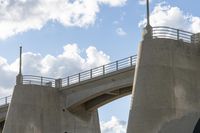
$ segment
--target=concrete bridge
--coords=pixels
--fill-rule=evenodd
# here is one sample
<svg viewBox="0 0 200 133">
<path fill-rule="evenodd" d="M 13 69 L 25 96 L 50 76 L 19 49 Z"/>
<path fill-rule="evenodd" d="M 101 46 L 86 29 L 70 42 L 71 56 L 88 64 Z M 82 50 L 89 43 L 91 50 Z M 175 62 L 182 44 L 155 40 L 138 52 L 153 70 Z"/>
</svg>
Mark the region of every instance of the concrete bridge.
<svg viewBox="0 0 200 133">
<path fill-rule="evenodd" d="M 200 63 L 200 34 L 195 34 L 177 29 L 166 27 L 151 27 L 147 26 L 144 36 L 139 49 L 137 60 L 135 55 L 103 66 L 61 79 L 57 79 L 28 75 L 24 75 L 18 74 L 17 81 L 7 115 L 5 119 L 5 114 L 7 110 L 8 104 L 1 106 L 1 126 L 5 120 L 5 125 L 2 133 L 100 133 L 99 121 L 97 108 L 116 99 L 132 93 L 133 98 L 129 116 L 127 133 L 200 133 L 198 121 L 200 117 Z"/>
<path fill-rule="evenodd" d="M 21 84 L 16 85 L 12 100 L 13 102 L 10 104 L 20 104 L 21 107 L 25 104 L 29 104 L 33 106 L 38 106 L 42 101 L 37 99 L 43 99 L 45 96 L 41 93 L 46 93 L 46 98 L 51 99 L 50 96 L 53 93 L 59 93 L 59 100 L 62 101 L 60 107 L 60 111 L 66 114 L 72 113 L 80 119 L 84 121 L 89 121 L 91 118 L 91 112 L 94 112 L 95 118 L 96 126 L 94 130 L 100 131 L 97 113 L 96 112 L 97 108 L 124 96 L 131 94 L 136 60 L 136 55 L 130 57 L 107 64 L 87 71 L 83 72 L 61 79 L 56 79 L 44 77 L 35 76 L 31 75 L 23 75 L 23 79 Z M 2 130 L 5 121 L 6 115 L 11 98 L 11 96 L 0 99 L 1 106 L 0 107 L 0 116 L 1 128 Z M 20 100 L 19 99 L 14 97 L 19 97 L 17 93 L 18 91 L 21 93 Z M 36 95 L 27 93 L 33 92 L 39 90 Z M 48 105 L 50 101 L 48 100 L 42 104 Z M 84 129 L 80 128 L 75 130 L 78 132 L 80 132 Z M 68 129 L 67 132 L 74 132 L 76 131 Z M 56 99 L 52 99 L 52 103 L 55 103 Z M 31 111 L 27 114 L 36 113 Z M 53 106 L 51 110 L 56 109 Z M 60 102 L 55 104 L 60 105 Z M 19 110 L 22 111 L 24 107 Z M 58 133 L 58 130 L 54 131 Z M 27 101 L 22 100 L 26 99 Z M 13 120 L 17 122 L 16 120 L 12 119 Z M 67 121 L 70 122 L 71 120 Z"/>
</svg>

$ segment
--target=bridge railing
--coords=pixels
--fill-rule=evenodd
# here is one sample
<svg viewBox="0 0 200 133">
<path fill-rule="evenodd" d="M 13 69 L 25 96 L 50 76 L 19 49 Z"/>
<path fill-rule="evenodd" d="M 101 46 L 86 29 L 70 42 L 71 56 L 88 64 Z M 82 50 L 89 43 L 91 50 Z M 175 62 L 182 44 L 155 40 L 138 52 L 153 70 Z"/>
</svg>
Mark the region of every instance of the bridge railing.
<svg viewBox="0 0 200 133">
<path fill-rule="evenodd" d="M 23 84 L 31 84 L 44 86 L 48 86 L 55 87 L 55 79 L 53 78 L 44 77 L 40 76 L 28 75 L 23 75 Z"/>
<path fill-rule="evenodd" d="M 71 76 L 66 77 L 62 79 L 62 86 L 68 86 L 74 84 L 79 83 L 86 80 L 94 78 L 100 76 L 104 76 L 102 75 L 108 74 L 112 72 L 113 72 L 126 68 L 133 66 L 136 62 L 136 60 L 137 56 L 136 55 L 116 61 L 105 65 L 88 70 Z"/>
<path fill-rule="evenodd" d="M 6 105 L 10 103 L 11 101 L 11 97 L 13 96 L 9 95 L 11 96 L 8 96 L 0 98 L 0 106 Z"/>
<path fill-rule="evenodd" d="M 183 42 L 192 43 L 193 43 L 194 39 L 196 40 L 196 38 L 193 38 L 195 34 L 190 32 L 185 31 L 178 29 L 168 27 L 164 26 L 160 26 L 156 27 L 153 27 L 152 30 L 152 34 L 154 39 L 159 38 L 163 38 L 177 40 L 182 40 Z"/>
<path fill-rule="evenodd" d="M 22 80 L 22 84 L 29 84 L 45 86 L 56 87 L 63 87 L 78 83 L 82 82 L 83 81 L 91 79 L 96 77 L 101 76 L 126 68 L 133 66 L 136 62 L 137 57 L 135 54 L 134 56 L 130 56 L 130 57 L 119 60 L 105 65 L 91 69 L 77 74 L 66 77 L 61 79 L 57 79 L 45 77 L 40 76 L 28 75 L 23 75 Z"/>
</svg>

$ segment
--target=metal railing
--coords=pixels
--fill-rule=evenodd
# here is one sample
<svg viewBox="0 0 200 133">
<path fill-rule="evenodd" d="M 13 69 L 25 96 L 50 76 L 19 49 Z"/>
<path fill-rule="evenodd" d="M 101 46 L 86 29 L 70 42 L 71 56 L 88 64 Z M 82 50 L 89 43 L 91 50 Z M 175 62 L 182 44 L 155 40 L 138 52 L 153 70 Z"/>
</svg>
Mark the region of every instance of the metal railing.
<svg viewBox="0 0 200 133">
<path fill-rule="evenodd" d="M 40 76 L 28 75 L 23 75 L 23 84 L 31 84 L 44 86 L 48 86 L 55 87 L 55 79 L 53 78 L 44 77 Z"/>
<path fill-rule="evenodd" d="M 66 77 L 61 79 L 57 79 L 45 77 L 40 76 L 28 75 L 23 75 L 22 80 L 22 84 L 29 84 L 45 86 L 58 87 L 65 87 L 74 84 L 80 83 L 80 82 L 95 78 L 101 76 L 105 76 L 103 75 L 109 74 L 113 72 L 134 66 L 136 63 L 137 56 L 135 54 L 134 56 L 130 56 L 130 57 L 119 60 L 105 65 L 91 69 L 77 74 Z M 10 103 L 11 101 L 12 96 L 11 95 L 6 97 L 0 98 L 0 106 L 6 105 Z"/>
<path fill-rule="evenodd" d="M 0 106 L 6 105 L 10 103 L 11 101 L 12 96 L 10 96 L 12 95 L 0 98 Z"/>
<path fill-rule="evenodd" d="M 199 44 L 200 42 L 200 33 L 199 33 L 192 35 L 191 39 L 192 41 L 192 43 Z"/>
<path fill-rule="evenodd" d="M 134 56 L 133 56 L 116 61 L 105 65 L 88 70 L 77 74 L 66 77 L 62 79 L 62 86 L 68 86 L 74 84 L 79 83 L 86 80 L 95 78 L 96 77 L 103 76 L 103 75 L 111 73 L 122 69 L 130 67 L 134 65 L 135 65 L 137 57 L 135 54 Z"/>
<path fill-rule="evenodd" d="M 135 54 L 134 56 L 130 56 L 130 57 L 119 60 L 105 65 L 91 69 L 77 74 L 66 77 L 61 79 L 57 79 L 45 77 L 30 75 L 23 75 L 22 80 L 22 84 L 31 84 L 44 86 L 59 87 L 59 88 L 62 87 L 68 86 L 74 84 L 79 83 L 86 80 L 92 79 L 96 77 L 103 76 L 103 75 L 111 73 L 119 70 L 133 66 L 136 62 L 137 57 Z"/>
<path fill-rule="evenodd" d="M 192 43 L 193 43 L 193 39 L 192 37 L 196 34 L 189 32 L 178 29 L 168 27 L 164 26 L 159 26 L 157 27 L 153 27 L 152 29 L 152 33 L 153 39 L 159 38 L 163 38 L 177 40 L 182 40 L 183 42 Z"/>
</svg>

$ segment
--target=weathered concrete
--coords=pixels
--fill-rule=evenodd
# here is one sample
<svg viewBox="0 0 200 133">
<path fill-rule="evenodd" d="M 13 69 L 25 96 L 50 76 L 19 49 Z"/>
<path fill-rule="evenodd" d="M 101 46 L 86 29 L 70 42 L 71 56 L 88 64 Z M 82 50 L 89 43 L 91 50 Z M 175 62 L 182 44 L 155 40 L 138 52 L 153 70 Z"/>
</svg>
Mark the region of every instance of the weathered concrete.
<svg viewBox="0 0 200 133">
<path fill-rule="evenodd" d="M 7 104 L 0 106 L 0 133 L 2 133 L 3 128 L 6 116 L 8 108 L 8 104 Z"/>
<path fill-rule="evenodd" d="M 127 68 L 115 72 L 86 81 L 79 84 L 70 86 L 63 88 L 59 90 L 65 95 L 66 99 L 66 108 L 74 112 L 78 109 L 79 109 L 79 106 L 85 106 L 90 110 L 95 110 L 99 107 L 107 103 L 124 96 L 131 94 L 134 75 L 135 66 Z"/>
<path fill-rule="evenodd" d="M 12 100 L 8 112 L 4 128 L 3 133 L 100 133 L 98 114 L 96 110 L 92 112 L 87 112 L 83 109 L 81 113 L 87 113 L 87 119 L 82 119 L 74 114 L 70 113 L 69 111 L 64 109 L 65 105 L 65 100 L 58 90 L 54 88 L 48 87 L 43 87 L 35 85 L 17 85 L 14 90 Z"/>
<path fill-rule="evenodd" d="M 76 84 L 63 88 L 57 88 L 47 87 L 35 85 L 16 85 L 13 95 L 11 103 L 6 120 L 4 131 L 4 133 L 27 133 L 25 132 L 34 133 L 47 133 L 60 133 L 58 132 L 65 133 L 63 132 L 72 133 L 100 133 L 99 120 L 98 115 L 97 108 L 107 103 L 124 96 L 131 94 L 132 90 L 132 86 L 135 66 L 124 69 L 101 76 Z M 2 107 L 0 110 L 1 112 L 2 123 L 5 119 L 6 110 Z"/>
<path fill-rule="evenodd" d="M 8 109 L 8 105 L 10 104 L 8 104 L 0 106 L 0 122 L 5 121 L 5 119 Z"/>
<path fill-rule="evenodd" d="M 127 133 L 192 133 L 195 126 L 200 116 L 200 49 L 193 44 L 188 44 L 181 41 L 172 40 L 166 39 L 145 39 L 140 46 L 138 57 L 138 63 L 137 61 L 133 89 L 133 99 L 131 108 L 129 118 Z"/>
</svg>

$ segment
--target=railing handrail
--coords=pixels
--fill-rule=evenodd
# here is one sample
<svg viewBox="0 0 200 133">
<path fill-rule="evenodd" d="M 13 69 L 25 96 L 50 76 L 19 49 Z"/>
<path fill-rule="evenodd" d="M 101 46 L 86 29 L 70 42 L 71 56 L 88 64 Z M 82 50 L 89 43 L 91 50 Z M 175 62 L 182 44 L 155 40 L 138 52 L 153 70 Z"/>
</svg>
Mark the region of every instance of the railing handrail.
<svg viewBox="0 0 200 133">
<path fill-rule="evenodd" d="M 93 68 L 85 71 L 79 72 L 82 73 L 84 73 L 88 71 L 100 68 L 103 66 L 107 66 L 113 64 L 113 63 L 125 60 L 131 57 L 137 57 L 137 55 L 134 55 L 132 56 L 118 60 L 104 65 Z M 63 79 L 70 77 L 72 77 L 78 75 L 80 73 L 75 74 L 62 78 Z"/>
<path fill-rule="evenodd" d="M 130 67 L 134 64 L 136 63 L 137 55 L 134 55 L 132 56 L 118 60 L 114 62 L 113 62 L 100 66 L 84 71 L 81 72 L 76 74 L 70 75 L 66 77 L 58 79 L 41 76 L 29 75 L 23 75 L 23 84 L 34 84 L 43 86 L 47 86 L 56 87 L 57 85 L 57 80 L 61 80 L 61 82 L 59 86 L 63 87 L 78 83 L 82 82 L 83 81 L 91 79 L 97 77 L 113 72 L 126 68 Z"/>
<path fill-rule="evenodd" d="M 191 32 L 186 31 L 179 29 L 173 28 L 166 26 L 154 26 L 156 27 L 152 27 L 152 35 L 153 39 L 158 38 L 163 38 L 176 40 L 180 40 L 184 42 L 190 43 L 194 43 L 194 40 L 197 39 L 192 37 L 195 35 L 195 34 Z"/>
<path fill-rule="evenodd" d="M 54 80 L 56 79 L 54 78 L 42 76 L 30 75 L 23 75 L 23 77 L 31 77 L 35 78 L 33 77 L 37 78 L 41 78 Z"/>
<path fill-rule="evenodd" d="M 11 100 L 12 95 L 8 95 L 10 96 L 2 97 L 0 99 L 0 107 L 8 104 L 12 101 Z"/>
<path fill-rule="evenodd" d="M 152 28 L 164 28 L 168 29 L 177 30 L 187 33 L 191 34 L 195 34 L 194 33 L 187 31 L 186 31 L 179 29 L 166 26 L 155 26 Z"/>
</svg>

